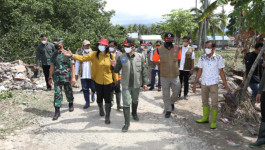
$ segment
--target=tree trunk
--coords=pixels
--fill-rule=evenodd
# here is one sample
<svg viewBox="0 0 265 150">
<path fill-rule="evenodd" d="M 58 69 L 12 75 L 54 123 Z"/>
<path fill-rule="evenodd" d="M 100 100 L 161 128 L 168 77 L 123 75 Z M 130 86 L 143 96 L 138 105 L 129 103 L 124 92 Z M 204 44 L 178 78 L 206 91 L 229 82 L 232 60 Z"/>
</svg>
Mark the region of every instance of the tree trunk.
<svg viewBox="0 0 265 150">
<path fill-rule="evenodd" d="M 234 60 L 233 63 L 232 68 L 236 68 L 236 63 L 239 55 L 242 49 L 240 42 L 241 44 L 241 41 L 240 41 L 237 47 L 237 48 L 236 52 L 234 56 Z"/>
<path fill-rule="evenodd" d="M 204 44 L 207 40 L 207 18 L 205 18 L 204 23 Z M 208 0 L 205 0 L 204 6 L 204 10 L 205 12 L 207 8 Z M 205 45 L 204 48 L 205 50 Z"/>
<path fill-rule="evenodd" d="M 241 95 L 241 99 L 239 100 L 243 101 L 245 100 L 245 96 L 247 88 L 249 85 L 250 80 L 255 70 L 255 69 L 257 66 L 260 60 L 263 55 L 265 50 L 265 46 L 263 46 L 262 50 L 261 50 L 253 64 L 248 74 L 246 81 L 245 81 L 243 89 Z"/>
<path fill-rule="evenodd" d="M 224 34 L 225 25 L 223 23 L 222 25 L 222 33 L 223 31 L 222 40 L 222 50 L 226 49 L 225 48 Z M 225 15 L 224 8 L 224 6 L 222 6 L 222 14 Z"/>
<path fill-rule="evenodd" d="M 200 24 L 199 34 L 198 43 L 198 51 L 202 50 L 201 49 L 202 38 L 202 34 L 204 22 L 203 20 Z"/>
</svg>

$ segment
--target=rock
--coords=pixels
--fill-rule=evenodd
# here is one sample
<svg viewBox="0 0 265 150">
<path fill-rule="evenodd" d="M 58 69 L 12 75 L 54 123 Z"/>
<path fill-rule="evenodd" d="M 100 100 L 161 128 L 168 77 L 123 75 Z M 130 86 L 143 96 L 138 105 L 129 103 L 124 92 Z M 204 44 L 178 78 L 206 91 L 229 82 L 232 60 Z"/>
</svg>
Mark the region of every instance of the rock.
<svg viewBox="0 0 265 150">
<path fill-rule="evenodd" d="M 46 81 L 45 83 L 44 77 L 40 77 L 33 80 L 34 74 L 34 66 L 33 64 L 29 65 L 25 64 L 20 60 L 18 60 L 11 63 L 9 62 L 0 62 L 0 86 L 2 86 L 8 89 L 20 90 L 21 89 L 32 89 L 33 87 L 33 85 L 35 85 L 34 89 L 36 90 L 38 84 L 39 89 L 42 89 L 45 85 L 46 87 Z M 35 83 L 38 82 L 37 84 Z"/>
<path fill-rule="evenodd" d="M 27 82 L 24 86 L 23 88 L 26 89 L 32 89 L 32 85 L 31 84 Z"/>
<path fill-rule="evenodd" d="M 20 73 L 22 72 L 26 72 L 26 67 L 23 65 L 18 65 L 10 68 L 13 70 L 15 70 Z"/>
<path fill-rule="evenodd" d="M 2 91 L 4 91 L 9 90 L 3 86 L 0 86 L 0 94 L 1 92 Z"/>
</svg>

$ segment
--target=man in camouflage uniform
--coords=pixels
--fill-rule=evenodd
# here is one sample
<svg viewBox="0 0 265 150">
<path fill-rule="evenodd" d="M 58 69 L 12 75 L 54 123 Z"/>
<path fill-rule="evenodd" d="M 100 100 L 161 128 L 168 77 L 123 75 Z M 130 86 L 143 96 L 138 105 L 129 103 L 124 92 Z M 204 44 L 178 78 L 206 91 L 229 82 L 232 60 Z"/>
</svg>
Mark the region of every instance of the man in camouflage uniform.
<svg viewBox="0 0 265 150">
<path fill-rule="evenodd" d="M 61 102 L 63 99 L 62 91 L 62 87 L 64 87 L 65 93 L 67 100 L 69 103 L 69 110 L 71 113 L 74 109 L 73 104 L 73 100 L 74 100 L 72 87 L 76 82 L 75 78 L 75 74 L 74 61 L 67 57 L 62 54 L 61 52 L 64 48 L 63 47 L 64 45 L 62 37 L 54 41 L 55 47 L 58 50 L 52 55 L 51 60 L 51 66 L 49 76 L 49 84 L 51 85 L 53 79 L 55 92 L 54 94 L 54 98 L 55 114 L 53 118 L 53 120 L 57 120 L 60 115 L 60 110 Z"/>
</svg>

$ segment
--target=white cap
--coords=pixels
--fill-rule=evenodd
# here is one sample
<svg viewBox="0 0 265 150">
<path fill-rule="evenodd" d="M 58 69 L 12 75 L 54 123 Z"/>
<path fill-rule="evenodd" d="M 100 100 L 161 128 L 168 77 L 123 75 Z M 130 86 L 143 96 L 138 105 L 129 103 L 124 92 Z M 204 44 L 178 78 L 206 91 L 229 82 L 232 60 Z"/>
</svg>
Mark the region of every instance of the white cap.
<svg viewBox="0 0 265 150">
<path fill-rule="evenodd" d="M 83 47 L 85 45 L 90 45 L 90 41 L 86 40 L 85 39 L 82 43 Z"/>
</svg>

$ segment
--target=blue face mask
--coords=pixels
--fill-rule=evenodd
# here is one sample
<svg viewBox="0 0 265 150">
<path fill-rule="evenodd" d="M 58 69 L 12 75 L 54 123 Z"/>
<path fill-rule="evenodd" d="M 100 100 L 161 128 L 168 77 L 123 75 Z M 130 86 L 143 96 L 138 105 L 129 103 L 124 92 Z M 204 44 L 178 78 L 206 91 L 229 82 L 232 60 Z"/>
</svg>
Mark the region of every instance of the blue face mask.
<svg viewBox="0 0 265 150">
<path fill-rule="evenodd" d="M 151 49 L 151 46 L 148 46 L 148 49 Z"/>
<path fill-rule="evenodd" d="M 101 52 L 105 51 L 105 46 L 99 45 L 98 48 Z"/>
</svg>

